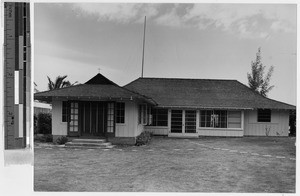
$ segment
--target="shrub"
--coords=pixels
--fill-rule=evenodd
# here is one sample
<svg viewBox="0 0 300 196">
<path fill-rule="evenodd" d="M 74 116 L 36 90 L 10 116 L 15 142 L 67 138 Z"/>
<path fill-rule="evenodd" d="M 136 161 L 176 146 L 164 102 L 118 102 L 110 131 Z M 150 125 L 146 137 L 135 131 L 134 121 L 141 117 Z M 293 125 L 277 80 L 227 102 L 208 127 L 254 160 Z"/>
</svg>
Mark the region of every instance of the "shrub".
<svg viewBox="0 0 300 196">
<path fill-rule="evenodd" d="M 50 134 L 46 134 L 48 135 L 44 135 L 36 138 L 36 140 L 39 140 L 41 142 L 53 142 L 53 136 Z"/>
<path fill-rule="evenodd" d="M 38 120 L 37 127 L 38 133 L 43 134 L 51 134 L 52 130 L 52 119 L 51 114 L 47 113 L 39 113 L 38 115 L 37 122 Z"/>
<path fill-rule="evenodd" d="M 34 114 L 34 134 L 37 134 L 38 132 L 38 130 L 37 127 L 38 129 L 37 124 L 37 116 L 38 115 Z"/>
<path fill-rule="evenodd" d="M 136 144 L 134 144 L 138 146 L 147 144 L 151 139 L 152 135 L 152 133 L 148 131 L 146 131 L 142 132 L 139 136 L 137 136 L 136 140 Z"/>
<path fill-rule="evenodd" d="M 57 138 L 56 143 L 60 145 L 62 145 L 68 142 L 68 138 L 65 136 L 61 136 Z"/>
</svg>

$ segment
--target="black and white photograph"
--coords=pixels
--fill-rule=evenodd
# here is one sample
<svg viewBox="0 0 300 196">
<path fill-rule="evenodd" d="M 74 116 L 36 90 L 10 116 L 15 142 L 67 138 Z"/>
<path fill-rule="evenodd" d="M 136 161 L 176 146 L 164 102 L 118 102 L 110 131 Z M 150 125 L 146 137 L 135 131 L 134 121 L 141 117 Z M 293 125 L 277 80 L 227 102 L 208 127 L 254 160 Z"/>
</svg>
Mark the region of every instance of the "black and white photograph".
<svg viewBox="0 0 300 196">
<path fill-rule="evenodd" d="M 26 29 L 14 44 L 32 60 L 32 69 L 26 68 L 26 58 L 20 63 L 20 53 L 16 60 L 14 70 L 14 78 L 4 76 L 6 81 L 15 83 L 13 115 L 14 128 L 7 125 L 10 134 L 5 135 L 6 147 L 33 148 L 33 192 L 94 192 L 201 193 L 267 193 L 296 194 L 296 115 L 297 93 L 297 3 L 272 2 L 268 3 L 231 3 L 137 2 L 133 3 L 119 2 L 35 2 L 31 6 L 32 37 Z M 30 51 L 24 42 L 33 41 Z M 26 73 L 33 76 L 30 80 Z M 24 26 L 29 25 L 24 19 Z"/>
</svg>

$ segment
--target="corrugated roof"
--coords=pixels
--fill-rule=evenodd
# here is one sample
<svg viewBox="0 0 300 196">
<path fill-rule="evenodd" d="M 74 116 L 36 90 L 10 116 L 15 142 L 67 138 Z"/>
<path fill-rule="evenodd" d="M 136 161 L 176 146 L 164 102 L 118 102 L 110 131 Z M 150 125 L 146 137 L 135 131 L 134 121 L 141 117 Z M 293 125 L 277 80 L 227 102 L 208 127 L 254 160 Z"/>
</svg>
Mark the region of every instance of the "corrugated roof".
<svg viewBox="0 0 300 196">
<path fill-rule="evenodd" d="M 54 90 L 35 93 L 34 96 L 35 99 L 40 100 L 51 102 L 53 97 L 58 98 L 78 99 L 83 100 L 81 99 L 100 100 L 112 100 L 121 99 L 140 100 L 145 101 L 149 103 L 156 104 L 152 99 L 145 96 L 129 90 L 119 86 L 106 78 L 100 74 L 98 74 L 86 83 Z"/>
<path fill-rule="evenodd" d="M 296 109 L 295 106 L 284 103 L 264 97 L 236 80 L 222 80 L 200 79 L 189 79 L 167 78 L 139 78 L 123 87 L 128 89 L 154 99 L 159 107 L 176 107 L 199 108 L 211 108 L 246 109 L 266 108 L 267 109 Z"/>
</svg>

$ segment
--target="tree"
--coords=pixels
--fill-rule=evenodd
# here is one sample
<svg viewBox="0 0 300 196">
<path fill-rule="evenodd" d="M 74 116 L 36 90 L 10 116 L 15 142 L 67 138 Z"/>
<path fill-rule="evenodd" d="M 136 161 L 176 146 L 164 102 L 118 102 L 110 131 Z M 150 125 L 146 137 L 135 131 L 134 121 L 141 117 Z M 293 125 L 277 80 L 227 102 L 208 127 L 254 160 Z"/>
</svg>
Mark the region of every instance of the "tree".
<svg viewBox="0 0 300 196">
<path fill-rule="evenodd" d="M 63 76 L 60 76 L 56 77 L 55 81 L 53 82 L 47 75 L 48 81 L 48 89 L 51 90 L 62 88 L 75 85 L 79 82 L 76 81 L 75 83 L 71 84 L 69 81 L 65 80 L 67 76 L 67 75 Z"/>
<path fill-rule="evenodd" d="M 274 85 L 270 85 L 270 80 L 274 70 L 274 68 L 272 65 L 269 69 L 268 72 L 265 77 L 264 75 L 265 65 L 264 67 L 261 61 L 261 48 L 258 48 L 258 52 L 256 54 L 256 60 L 251 62 L 251 73 L 247 73 L 249 87 L 253 90 L 257 92 L 266 97 L 267 97 L 267 93 L 274 87 Z"/>
</svg>

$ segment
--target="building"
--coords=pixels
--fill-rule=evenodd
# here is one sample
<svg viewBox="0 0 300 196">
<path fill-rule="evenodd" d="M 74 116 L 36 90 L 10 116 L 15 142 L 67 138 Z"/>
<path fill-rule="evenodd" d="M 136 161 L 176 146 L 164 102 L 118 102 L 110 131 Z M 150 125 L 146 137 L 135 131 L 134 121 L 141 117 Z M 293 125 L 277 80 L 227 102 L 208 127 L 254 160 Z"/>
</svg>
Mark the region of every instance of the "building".
<svg viewBox="0 0 300 196">
<path fill-rule="evenodd" d="M 105 137 L 113 143 L 135 144 L 136 137 L 145 130 L 150 131 L 157 135 L 163 135 L 171 137 L 227 136 L 231 137 L 254 136 L 289 136 L 289 111 L 297 108 L 291 105 L 270 99 L 262 96 L 236 80 L 217 80 L 158 78 L 139 78 L 123 87 L 119 86 L 100 74 L 98 74 L 84 84 L 69 87 L 35 94 L 35 99 L 52 103 L 52 133 L 54 138 L 63 135 L 81 137 Z"/>
<path fill-rule="evenodd" d="M 52 108 L 51 104 L 41 102 L 35 101 L 34 102 L 34 115 L 36 115 L 36 116 L 40 113 L 51 113 Z"/>
</svg>

